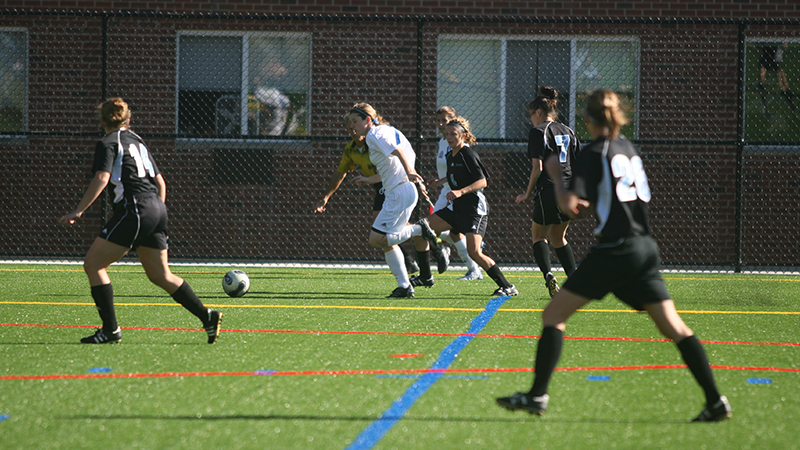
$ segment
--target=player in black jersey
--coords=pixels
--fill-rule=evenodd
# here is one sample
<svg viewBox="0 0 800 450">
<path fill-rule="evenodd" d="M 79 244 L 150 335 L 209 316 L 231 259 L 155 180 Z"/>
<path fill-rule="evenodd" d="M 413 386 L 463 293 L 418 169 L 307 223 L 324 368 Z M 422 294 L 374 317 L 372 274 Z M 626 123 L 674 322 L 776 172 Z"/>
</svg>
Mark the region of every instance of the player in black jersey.
<svg viewBox="0 0 800 450">
<path fill-rule="evenodd" d="M 188 283 L 171 272 L 168 262 L 167 212 L 165 204 L 166 184 L 143 140 L 129 128 L 131 112 L 127 104 L 120 98 L 111 98 L 99 105 L 102 126 L 107 135 L 96 144 L 93 169 L 94 177 L 76 209 L 60 218 L 60 222 L 65 225 L 74 224 L 99 196 L 110 182 L 113 187 L 114 214 L 94 242 L 85 257 L 84 268 L 90 283 L 92 295 L 103 324 L 93 335 L 83 338 L 80 342 L 95 344 L 121 341 L 121 332 L 116 319 L 111 282 L 106 269 L 134 248 L 149 280 L 169 293 L 174 299 L 202 321 L 210 344 L 217 340 L 222 313 L 206 308 Z"/>
<path fill-rule="evenodd" d="M 562 210 L 576 216 L 592 206 L 599 221 L 595 233 L 599 241 L 543 311 L 543 329 L 536 356 L 534 382 L 529 392 L 496 399 L 500 405 L 511 410 L 519 409 L 543 415 L 548 403 L 547 386 L 560 356 L 567 318 L 590 301 L 602 299 L 609 291 L 634 309 L 647 312 L 663 335 L 674 341 L 689 369 L 703 390 L 706 398 L 706 407 L 693 421 L 720 421 L 731 417 L 731 410 L 727 398 L 719 394 L 705 351 L 691 330 L 678 315 L 659 271 L 660 259 L 656 243 L 649 235 L 647 207 L 651 195 L 639 153 L 632 143 L 619 135 L 620 128 L 628 121 L 620 107 L 618 94 L 608 90 L 597 90 L 589 97 L 585 118 L 589 130 L 595 140 L 583 150 L 576 160 L 572 179 L 567 190 L 563 182 L 559 161 L 552 157 L 545 162 L 546 169 L 555 182 L 558 201 Z"/>
<path fill-rule="evenodd" d="M 492 259 L 482 253 L 482 243 L 488 222 L 488 204 L 482 190 L 488 185 L 488 174 L 477 153 L 468 145 L 477 141 L 470 131 L 469 122 L 460 115 L 447 124 L 445 136 L 450 148 L 446 156 L 447 162 L 447 180 L 451 189 L 446 195 L 447 205 L 437 210 L 428 218 L 429 228 L 424 225 L 424 218 L 421 222 L 423 232 L 422 236 L 427 242 L 415 237 L 415 243 L 418 255 L 423 254 L 427 251 L 429 242 L 436 242 L 438 234 L 446 230 L 466 235 L 468 256 L 479 264 L 496 283 L 498 287 L 493 294 L 499 296 L 514 296 L 519 294 L 517 288 L 507 281 L 499 267 Z M 435 283 L 429 267 L 425 272 L 424 263 L 420 262 L 420 274 L 411 280 L 414 286 L 431 286 Z"/>
<path fill-rule="evenodd" d="M 549 243 L 552 244 L 565 272 L 569 276 L 575 268 L 574 254 L 565 236 L 571 218 L 560 211 L 555 196 L 553 181 L 543 170 L 543 163 L 549 156 L 557 156 L 562 168 L 565 182 L 569 182 L 572 172 L 571 165 L 581 148 L 580 143 L 572 129 L 558 122 L 558 93 L 555 88 L 548 86 L 541 86 L 539 95 L 527 105 L 531 121 L 535 127 L 529 132 L 528 155 L 532 162 L 532 169 L 526 192 L 515 197 L 518 204 L 528 199 L 535 186 L 534 207 L 531 228 L 534 258 L 541 271 L 551 297 L 558 292 L 558 283 L 551 271 Z"/>
</svg>

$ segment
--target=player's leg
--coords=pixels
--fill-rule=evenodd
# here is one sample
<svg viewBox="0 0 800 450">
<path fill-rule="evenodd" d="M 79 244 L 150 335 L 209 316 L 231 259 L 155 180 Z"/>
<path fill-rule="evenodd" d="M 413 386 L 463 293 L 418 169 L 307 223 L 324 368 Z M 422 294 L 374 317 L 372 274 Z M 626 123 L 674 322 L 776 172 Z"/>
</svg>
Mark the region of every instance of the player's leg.
<svg viewBox="0 0 800 450">
<path fill-rule="evenodd" d="M 487 275 L 494 280 L 498 287 L 493 293 L 493 295 L 504 296 L 515 296 L 519 293 L 514 285 L 508 282 L 500 268 L 493 259 L 489 257 L 482 252 L 483 233 L 485 232 L 485 226 L 478 226 L 479 233 L 465 233 L 469 257 L 475 261 L 479 266 L 485 270 Z M 482 221 L 485 225 L 485 215 Z"/>
<path fill-rule="evenodd" d="M 439 234 L 442 240 L 451 244 L 455 247 L 461 259 L 467 267 L 467 273 L 458 279 L 467 281 L 478 280 L 482 280 L 483 276 L 481 272 L 481 267 L 471 258 L 469 256 L 465 235 L 451 231 L 446 231 Z"/>
<path fill-rule="evenodd" d="M 430 287 L 434 285 L 434 280 L 430 265 L 430 259 L 431 245 L 428 239 L 425 239 L 421 234 L 413 237 L 417 256 L 417 261 L 419 268 L 419 274 L 411 279 L 412 285 Z M 451 229 L 451 225 L 444 221 L 438 214 L 432 214 L 426 219 L 427 225 L 434 236 L 446 230 Z M 424 225 L 420 223 L 413 226 L 420 227 L 420 231 Z"/>
<path fill-rule="evenodd" d="M 569 244 L 566 239 L 566 234 L 570 221 L 563 221 L 562 223 L 552 225 L 548 234 L 548 240 L 554 248 L 557 256 L 567 276 L 569 276 L 574 270 L 576 266 L 573 252 Z"/>
<path fill-rule="evenodd" d="M 101 329 L 94 335 L 80 340 L 84 343 L 101 343 L 118 341 L 121 337 L 115 314 L 113 288 L 107 270 L 110 265 L 124 256 L 128 252 L 129 248 L 109 241 L 103 238 L 97 237 L 85 257 L 83 267 L 89 281 L 91 289 L 91 294 L 103 324 Z"/>
<path fill-rule="evenodd" d="M 532 245 L 534 260 L 539 268 L 545 281 L 545 283 L 551 297 L 558 291 L 558 287 L 556 279 L 552 272 L 550 257 L 550 249 L 547 240 L 548 235 L 553 225 L 543 225 L 533 220 L 531 227 Z"/>
<path fill-rule="evenodd" d="M 168 250 L 139 246 L 137 252 L 141 263 L 149 280 L 166 291 L 178 303 L 199 319 L 200 319 L 208 335 L 208 343 L 214 343 L 219 333 L 219 324 L 222 317 L 222 313 L 207 308 L 186 281 L 172 273 L 168 264 Z"/>
<path fill-rule="evenodd" d="M 543 414 L 548 406 L 549 400 L 547 393 L 549 383 L 560 357 L 563 345 L 563 336 L 567 319 L 576 311 L 587 303 L 590 299 L 574 293 L 564 288 L 553 298 L 543 312 L 543 325 L 542 334 L 538 343 L 535 362 L 535 373 L 532 388 L 527 392 L 519 392 L 511 396 L 497 398 L 497 403 L 504 408 L 511 410 L 524 410 L 534 414 Z"/>
<path fill-rule="evenodd" d="M 706 410 L 697 418 L 701 421 L 712 420 L 723 420 L 730 417 L 730 407 L 726 399 L 722 400 L 716 385 L 712 370 L 703 347 L 692 331 L 684 322 L 675 309 L 674 303 L 670 298 L 661 302 L 647 304 L 643 306 L 662 334 L 676 343 L 684 361 L 704 392 L 706 400 Z"/>
</svg>

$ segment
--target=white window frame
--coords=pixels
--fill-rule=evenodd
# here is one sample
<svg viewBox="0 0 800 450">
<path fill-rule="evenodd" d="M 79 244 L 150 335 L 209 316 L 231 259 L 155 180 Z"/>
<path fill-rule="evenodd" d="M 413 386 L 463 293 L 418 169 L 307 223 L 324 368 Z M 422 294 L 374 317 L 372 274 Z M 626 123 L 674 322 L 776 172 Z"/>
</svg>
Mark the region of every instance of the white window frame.
<svg viewBox="0 0 800 450">
<path fill-rule="evenodd" d="M 505 139 L 507 130 L 506 101 L 508 97 L 507 88 L 507 60 L 508 56 L 507 51 L 508 42 L 513 40 L 520 41 L 561 41 L 570 43 L 570 69 L 569 78 L 570 88 L 569 97 L 570 101 L 568 125 L 574 129 L 576 124 L 577 90 L 576 57 L 578 42 L 631 42 L 636 44 L 635 60 L 636 74 L 635 99 L 636 105 L 639 105 L 641 85 L 640 79 L 641 55 L 641 43 L 639 38 L 634 36 L 576 36 L 540 35 L 535 36 L 525 35 L 478 35 L 456 34 L 442 34 L 438 36 L 437 47 L 437 100 L 439 97 L 439 90 L 438 79 L 441 72 L 441 41 L 446 40 L 487 40 L 500 42 L 500 99 L 497 112 L 500 124 L 500 134 L 499 139 Z M 638 136 L 638 108 L 635 108 L 634 133 L 634 138 Z M 484 140 L 491 140 L 491 138 L 484 138 Z"/>
<path fill-rule="evenodd" d="M 304 38 L 308 40 L 309 61 L 307 101 L 307 112 L 309 135 L 311 128 L 310 124 L 312 115 L 311 104 L 313 61 L 311 56 L 313 48 L 312 39 L 312 33 L 306 32 L 231 31 L 205 30 L 178 30 L 176 38 L 176 67 L 175 82 L 176 92 L 180 92 L 180 58 L 181 54 L 180 41 L 181 36 L 196 36 L 213 38 L 220 37 L 240 37 L 242 42 L 242 67 L 240 92 L 242 109 L 240 113 L 241 127 L 241 136 L 247 136 L 247 114 L 249 78 L 249 58 L 244 56 L 249 54 L 249 37 L 288 38 Z M 178 138 L 179 141 L 197 143 L 239 143 L 238 147 L 247 146 L 255 139 L 244 139 L 240 137 L 221 138 L 215 137 L 213 138 Z M 179 131 L 179 115 L 180 99 L 176 94 L 175 103 L 175 122 L 174 127 L 176 135 Z M 279 140 L 279 136 L 266 136 L 256 141 L 263 142 L 264 140 L 275 141 Z M 306 142 L 302 141 L 293 140 L 293 142 Z"/>
</svg>

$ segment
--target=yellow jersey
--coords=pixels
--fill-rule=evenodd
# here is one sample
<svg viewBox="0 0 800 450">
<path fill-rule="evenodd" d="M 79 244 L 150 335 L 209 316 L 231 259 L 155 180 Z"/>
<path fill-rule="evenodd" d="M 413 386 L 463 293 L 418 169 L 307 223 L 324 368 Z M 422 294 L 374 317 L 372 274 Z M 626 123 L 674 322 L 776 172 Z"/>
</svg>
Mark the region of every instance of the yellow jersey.
<svg viewBox="0 0 800 450">
<path fill-rule="evenodd" d="M 369 157 L 369 151 L 365 143 L 360 148 L 355 140 L 351 140 L 344 148 L 342 159 L 337 169 L 339 173 L 346 173 L 354 170 L 358 168 L 363 176 L 368 177 L 376 174 L 376 167 L 371 161 Z"/>
</svg>

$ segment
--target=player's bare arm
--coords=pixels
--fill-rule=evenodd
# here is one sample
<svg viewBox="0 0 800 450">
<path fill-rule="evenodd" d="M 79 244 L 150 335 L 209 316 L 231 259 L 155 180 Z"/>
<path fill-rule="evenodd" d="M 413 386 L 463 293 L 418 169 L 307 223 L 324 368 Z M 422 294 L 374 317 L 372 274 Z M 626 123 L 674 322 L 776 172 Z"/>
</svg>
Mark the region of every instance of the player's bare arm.
<svg viewBox="0 0 800 450">
<path fill-rule="evenodd" d="M 451 190 L 446 196 L 448 201 L 452 201 L 464 195 L 481 190 L 488 186 L 487 179 L 483 178 L 467 186 L 462 189 L 455 190 Z"/>
<path fill-rule="evenodd" d="M 96 199 L 98 198 L 109 182 L 111 176 L 110 172 L 104 171 L 98 171 L 95 174 L 83 197 L 74 211 L 70 212 L 59 219 L 59 222 L 64 225 L 70 225 L 75 223 L 76 219 L 80 218 Z"/>
<path fill-rule="evenodd" d="M 539 177 L 542 172 L 542 160 L 533 157 L 532 162 L 532 168 L 530 176 L 528 185 L 525 193 L 518 195 L 515 200 L 518 205 L 523 202 L 529 198 L 537 181 Z"/>
<path fill-rule="evenodd" d="M 409 165 L 407 160 L 401 148 L 397 148 L 390 154 L 397 157 L 400 161 L 403 167 L 407 174 L 409 181 L 414 182 L 412 183 L 424 182 L 424 180 L 421 176 L 416 173 L 414 168 Z"/>
</svg>

